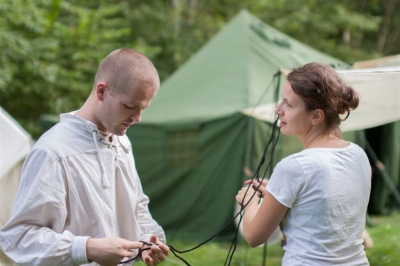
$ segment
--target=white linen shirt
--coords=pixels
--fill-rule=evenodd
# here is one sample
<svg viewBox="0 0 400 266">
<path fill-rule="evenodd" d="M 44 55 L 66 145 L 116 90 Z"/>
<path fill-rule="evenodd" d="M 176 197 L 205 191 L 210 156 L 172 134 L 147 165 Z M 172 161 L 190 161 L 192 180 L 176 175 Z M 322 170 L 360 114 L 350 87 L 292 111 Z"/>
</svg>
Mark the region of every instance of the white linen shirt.
<svg viewBox="0 0 400 266">
<path fill-rule="evenodd" d="M 365 227 L 367 207 L 369 199 L 371 184 L 371 168 L 365 152 L 356 144 L 352 143 L 345 148 L 311 148 L 287 157 L 277 164 L 266 189 L 272 195 L 282 204 L 289 208 L 281 223 L 281 229 L 286 238 L 286 243 L 283 243 L 284 254 L 282 265 L 296 266 L 301 265 L 311 266 L 332 265 L 369 265 L 363 246 L 362 233 Z"/>
<path fill-rule="evenodd" d="M 136 170 L 130 142 L 126 136 L 113 136 L 112 142 L 107 142 L 99 132 L 95 124 L 72 114 L 61 114 L 61 121 L 45 133 L 32 148 L 24 163 L 19 187 L 9 221 L 0 230 L 0 243 L 3 250 L 10 258 L 20 265 L 76 265 L 89 264 L 86 255 L 86 242 L 89 237 L 96 238 L 116 236 L 133 241 L 149 241 L 151 235 L 155 234 L 161 242 L 165 243 L 165 236 L 163 230 L 152 218 L 148 208 L 149 199 L 144 193 Z"/>
</svg>

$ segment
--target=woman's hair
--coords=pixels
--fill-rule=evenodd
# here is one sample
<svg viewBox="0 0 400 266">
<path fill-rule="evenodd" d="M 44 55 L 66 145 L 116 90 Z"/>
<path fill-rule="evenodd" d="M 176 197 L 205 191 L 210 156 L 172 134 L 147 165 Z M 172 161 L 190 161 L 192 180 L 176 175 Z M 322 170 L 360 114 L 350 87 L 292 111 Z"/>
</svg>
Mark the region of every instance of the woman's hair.
<svg viewBox="0 0 400 266">
<path fill-rule="evenodd" d="M 298 68 L 296 68 L 288 75 L 287 79 L 295 93 L 304 101 L 307 111 L 312 111 L 318 109 L 324 110 L 325 118 L 325 122 L 326 130 L 331 131 L 335 131 L 335 135 L 340 135 L 340 131 L 339 127 L 342 121 L 346 120 L 350 114 L 350 110 L 354 110 L 359 105 L 359 95 L 352 87 L 346 84 L 335 70 L 330 66 L 319 63 L 313 62 Z"/>
</svg>

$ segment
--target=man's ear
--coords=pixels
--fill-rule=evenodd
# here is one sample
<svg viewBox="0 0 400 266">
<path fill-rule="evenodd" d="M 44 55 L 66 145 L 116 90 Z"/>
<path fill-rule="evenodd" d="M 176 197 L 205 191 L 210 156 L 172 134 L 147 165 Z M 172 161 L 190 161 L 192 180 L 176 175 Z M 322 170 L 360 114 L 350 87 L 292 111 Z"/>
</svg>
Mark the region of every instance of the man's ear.
<svg viewBox="0 0 400 266">
<path fill-rule="evenodd" d="M 101 82 L 97 84 L 95 90 L 96 96 L 99 101 L 103 101 L 108 88 L 106 84 L 107 83 Z"/>
<path fill-rule="evenodd" d="M 323 122 L 324 120 L 325 115 L 323 110 L 321 109 L 317 109 L 313 111 L 313 115 L 312 116 L 311 122 L 313 125 L 317 125 Z"/>
</svg>

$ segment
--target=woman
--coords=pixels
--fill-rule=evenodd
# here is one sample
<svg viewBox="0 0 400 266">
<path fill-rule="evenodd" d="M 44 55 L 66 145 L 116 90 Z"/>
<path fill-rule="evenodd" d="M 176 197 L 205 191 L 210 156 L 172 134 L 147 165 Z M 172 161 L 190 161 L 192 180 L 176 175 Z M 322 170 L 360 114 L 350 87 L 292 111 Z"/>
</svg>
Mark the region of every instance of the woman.
<svg viewBox="0 0 400 266">
<path fill-rule="evenodd" d="M 279 224 L 285 237 L 282 243 L 285 253 L 281 265 L 369 265 L 362 243 L 362 233 L 365 226 L 366 213 L 370 192 L 371 168 L 365 152 L 355 144 L 341 139 L 340 125 L 348 116 L 349 112 L 357 107 L 359 102 L 358 94 L 349 86 L 344 83 L 333 68 L 319 63 L 310 63 L 294 70 L 289 74 L 282 91 L 282 100 L 274 112 L 279 116 L 281 133 L 298 137 L 302 142 L 304 150 L 285 158 L 277 164 L 263 194 L 263 202 L 258 207 L 258 193 L 251 199 L 254 192 L 253 187 L 260 185 L 255 180 L 249 188 L 245 187 L 238 192 L 236 199 L 239 204 L 250 202 L 245 209 L 243 220 L 243 233 L 246 240 L 252 247 L 262 244 Z"/>
</svg>

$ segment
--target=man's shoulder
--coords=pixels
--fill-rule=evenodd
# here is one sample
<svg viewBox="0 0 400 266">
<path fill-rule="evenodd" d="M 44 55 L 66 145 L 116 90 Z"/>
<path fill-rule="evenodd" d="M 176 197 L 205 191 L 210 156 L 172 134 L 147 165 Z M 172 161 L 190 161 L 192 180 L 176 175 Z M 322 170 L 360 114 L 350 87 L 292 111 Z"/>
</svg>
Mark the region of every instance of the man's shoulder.
<svg viewBox="0 0 400 266">
<path fill-rule="evenodd" d="M 55 155 L 57 157 L 61 158 L 69 155 L 74 153 L 78 153 L 83 151 L 94 146 L 93 141 L 90 137 L 90 134 L 83 134 L 64 124 L 58 123 L 51 128 L 42 135 L 35 144 L 31 150 L 39 149 L 44 150 Z"/>
</svg>

